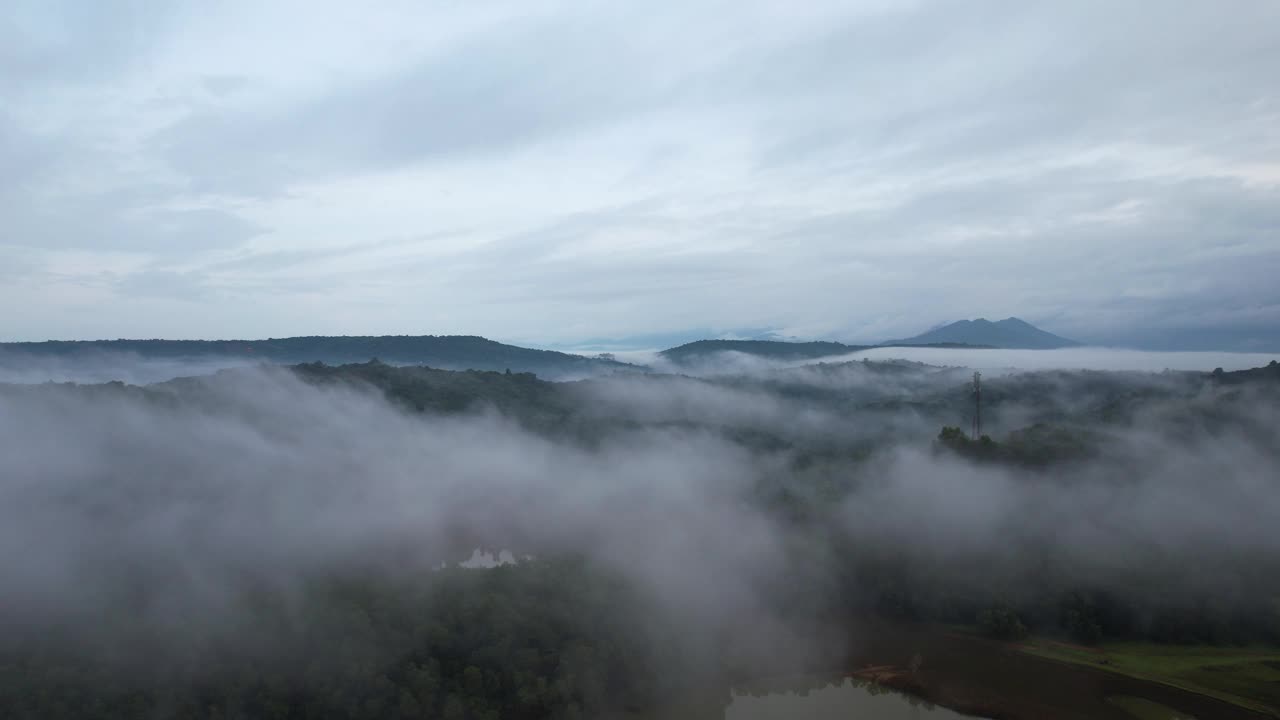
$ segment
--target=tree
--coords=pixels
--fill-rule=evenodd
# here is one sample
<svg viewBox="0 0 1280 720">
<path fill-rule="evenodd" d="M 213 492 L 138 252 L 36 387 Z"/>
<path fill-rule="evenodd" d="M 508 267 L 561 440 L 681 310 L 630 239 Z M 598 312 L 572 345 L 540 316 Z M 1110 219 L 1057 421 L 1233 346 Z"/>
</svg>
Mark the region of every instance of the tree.
<svg viewBox="0 0 1280 720">
<path fill-rule="evenodd" d="M 969 443 L 969 439 L 961 428 L 953 426 L 944 426 L 938 436 L 938 442 L 947 448 L 959 451 Z"/>
<path fill-rule="evenodd" d="M 466 706 L 462 699 L 455 695 L 450 693 L 444 705 L 443 716 L 444 720 L 465 720 L 466 716 Z"/>
<path fill-rule="evenodd" d="M 978 623 L 980 630 L 989 637 L 1001 640 L 1016 640 L 1024 638 L 1027 634 L 1027 630 L 1015 610 L 1002 603 L 985 609 L 979 614 Z"/>
</svg>

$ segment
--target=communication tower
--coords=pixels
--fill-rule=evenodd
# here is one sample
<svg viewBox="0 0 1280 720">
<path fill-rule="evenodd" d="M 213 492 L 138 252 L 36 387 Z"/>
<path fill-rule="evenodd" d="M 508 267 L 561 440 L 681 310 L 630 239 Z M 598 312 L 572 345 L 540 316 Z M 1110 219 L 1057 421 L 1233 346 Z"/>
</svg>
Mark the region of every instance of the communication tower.
<svg viewBox="0 0 1280 720">
<path fill-rule="evenodd" d="M 973 379 L 973 393 L 975 405 L 975 410 L 973 422 L 973 439 L 976 440 L 980 438 L 981 434 L 981 373 L 975 371 Z"/>
</svg>

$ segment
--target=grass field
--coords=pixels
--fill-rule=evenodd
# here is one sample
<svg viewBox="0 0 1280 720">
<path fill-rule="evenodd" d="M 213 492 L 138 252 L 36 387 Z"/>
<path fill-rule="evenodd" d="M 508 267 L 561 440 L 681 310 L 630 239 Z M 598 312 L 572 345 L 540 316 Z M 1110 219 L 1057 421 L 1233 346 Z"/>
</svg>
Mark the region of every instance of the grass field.
<svg viewBox="0 0 1280 720">
<path fill-rule="evenodd" d="M 1280 648 L 1264 648 L 1166 645 L 1147 643 L 1105 643 L 1095 648 L 1090 648 L 1042 639 L 1031 639 L 1020 646 L 1024 652 L 1042 657 L 1084 665 L 1137 678 L 1166 684 L 1217 698 L 1280 718 Z"/>
</svg>

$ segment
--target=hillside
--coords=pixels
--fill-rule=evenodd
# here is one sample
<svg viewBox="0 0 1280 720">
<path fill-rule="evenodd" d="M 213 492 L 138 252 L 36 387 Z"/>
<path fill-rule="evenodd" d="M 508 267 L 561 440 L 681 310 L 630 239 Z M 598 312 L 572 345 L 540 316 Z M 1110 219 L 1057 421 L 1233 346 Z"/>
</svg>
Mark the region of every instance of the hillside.
<svg viewBox="0 0 1280 720">
<path fill-rule="evenodd" d="M 1234 385 L 1246 383 L 1255 383 L 1280 382 L 1280 362 L 1273 360 L 1266 366 L 1224 373 L 1220 368 L 1215 370 L 1210 376 L 1215 382 L 1221 384 Z"/>
<path fill-rule="evenodd" d="M 411 364 L 458 370 L 466 369 L 529 372 L 548 377 L 583 375 L 633 367 L 625 363 L 553 351 L 525 348 L 501 343 L 477 336 L 316 336 L 254 340 L 115 340 L 0 343 L 0 350 L 27 356 L 65 359 L 86 358 L 107 354 L 121 354 L 147 359 L 187 360 L 256 360 L 269 363 L 290 364 L 317 362 L 332 364 L 359 363 L 375 359 L 394 364 Z"/>
<path fill-rule="evenodd" d="M 956 343 L 975 346 L 985 346 L 1007 349 L 1053 349 L 1078 346 L 1078 342 L 1049 333 L 1015 317 L 1011 317 L 997 322 L 992 322 L 983 318 L 975 320 L 961 320 L 910 338 L 890 341 L 884 345 L 927 345 L 947 343 Z"/>
<path fill-rule="evenodd" d="M 679 364 L 684 364 L 708 359 L 720 353 L 731 352 L 741 353 L 768 359 L 786 361 L 803 360 L 842 355 L 864 350 L 867 346 L 848 345 L 837 342 L 795 342 L 756 340 L 700 340 L 662 351 L 660 355 L 667 360 Z"/>
<path fill-rule="evenodd" d="M 768 360 L 783 361 L 799 361 L 835 357 L 880 347 L 929 347 L 955 349 L 992 349 L 995 345 L 959 342 L 931 342 L 897 341 L 875 345 L 854 345 L 831 341 L 796 342 L 755 340 L 700 340 L 661 351 L 659 355 L 670 362 L 680 365 L 687 365 L 714 360 L 719 354 L 732 352 Z"/>
</svg>

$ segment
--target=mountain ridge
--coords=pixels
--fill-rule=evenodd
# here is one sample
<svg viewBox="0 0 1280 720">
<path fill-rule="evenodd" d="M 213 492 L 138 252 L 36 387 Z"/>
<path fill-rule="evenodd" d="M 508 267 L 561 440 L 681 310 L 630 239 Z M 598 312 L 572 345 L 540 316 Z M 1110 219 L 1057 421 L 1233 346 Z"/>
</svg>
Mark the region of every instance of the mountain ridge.
<svg viewBox="0 0 1280 720">
<path fill-rule="evenodd" d="M 190 340 L 134 339 L 27 342 L 1 342 L 0 350 L 36 357 L 74 358 L 103 353 L 127 354 L 150 360 L 226 359 L 253 360 L 282 364 L 321 362 L 329 364 L 360 363 L 375 359 L 394 364 L 414 364 L 454 370 L 508 370 L 550 376 L 558 376 L 637 368 L 633 365 L 614 360 L 510 345 L 474 335 L 439 336 L 431 335 L 385 335 L 381 336 L 304 336 L 258 340 Z"/>
<path fill-rule="evenodd" d="M 994 346 L 952 342 L 903 344 L 899 343 L 867 344 L 848 344 L 835 341 L 730 340 L 706 339 L 687 343 L 660 351 L 659 356 L 678 365 L 686 365 L 702 360 L 708 360 L 721 353 L 734 352 L 772 360 L 787 361 L 812 360 L 842 356 L 878 348 L 899 347 L 922 347 L 956 349 L 992 349 Z"/>
<path fill-rule="evenodd" d="M 1047 332 L 1015 316 L 994 322 L 983 318 L 956 321 L 906 339 L 888 341 L 883 345 L 922 345 L 942 343 L 956 343 L 985 346 L 1006 349 L 1055 349 L 1081 346 L 1079 342 Z"/>
<path fill-rule="evenodd" d="M 864 350 L 871 346 L 851 345 L 833 341 L 812 341 L 796 342 L 776 340 L 734 340 L 702 339 L 660 351 L 658 355 L 672 362 L 682 363 L 724 352 L 737 352 L 779 360 L 805 360 L 847 354 Z"/>
</svg>

